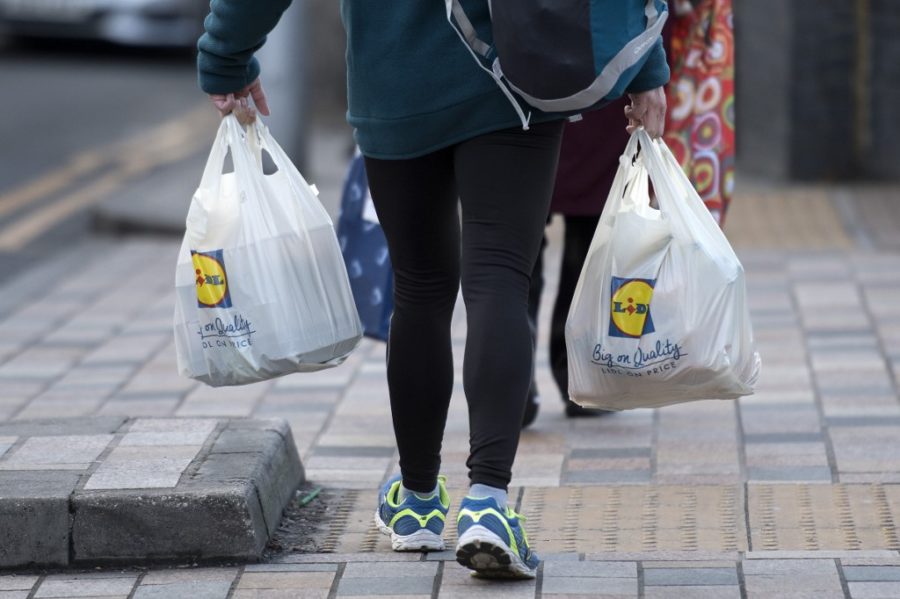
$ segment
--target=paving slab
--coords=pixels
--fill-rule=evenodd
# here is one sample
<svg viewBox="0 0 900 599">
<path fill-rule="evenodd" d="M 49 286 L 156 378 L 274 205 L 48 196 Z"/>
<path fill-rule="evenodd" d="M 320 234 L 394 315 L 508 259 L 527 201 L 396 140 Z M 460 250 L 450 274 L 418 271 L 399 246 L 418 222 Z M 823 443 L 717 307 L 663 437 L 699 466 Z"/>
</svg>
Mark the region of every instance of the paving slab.
<svg viewBox="0 0 900 599">
<path fill-rule="evenodd" d="M 65 420 L 12 422 L 3 424 L 5 438 L 17 439 L 0 458 L 0 538 L 11 541 L 0 543 L 0 567 L 62 566 L 166 560 L 256 559 L 280 522 L 281 514 L 305 476 L 288 424 L 281 420 L 137 418 L 76 419 L 70 428 Z"/>
<path fill-rule="evenodd" d="M 212 569 L 173 570 L 150 572 L 145 575 L 133 596 L 134 599 L 226 599 L 233 583 L 238 574 L 238 570 L 231 568 Z"/>
</svg>

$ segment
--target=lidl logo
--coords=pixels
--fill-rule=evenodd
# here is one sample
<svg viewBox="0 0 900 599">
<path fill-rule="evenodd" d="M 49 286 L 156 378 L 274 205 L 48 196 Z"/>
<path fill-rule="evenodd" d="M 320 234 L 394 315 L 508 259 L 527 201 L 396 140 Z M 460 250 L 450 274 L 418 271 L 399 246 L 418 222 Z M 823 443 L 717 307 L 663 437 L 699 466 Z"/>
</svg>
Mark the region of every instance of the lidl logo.
<svg viewBox="0 0 900 599">
<path fill-rule="evenodd" d="M 656 279 L 625 279 L 617 277 L 612 277 L 609 335 L 616 337 L 639 338 L 643 335 L 654 332 L 654 328 L 650 312 L 650 306 Z"/>
<path fill-rule="evenodd" d="M 195 271 L 195 279 L 199 308 L 231 308 L 232 304 L 228 287 L 228 281 L 225 269 L 222 249 L 209 252 L 191 252 L 193 264 Z"/>
</svg>

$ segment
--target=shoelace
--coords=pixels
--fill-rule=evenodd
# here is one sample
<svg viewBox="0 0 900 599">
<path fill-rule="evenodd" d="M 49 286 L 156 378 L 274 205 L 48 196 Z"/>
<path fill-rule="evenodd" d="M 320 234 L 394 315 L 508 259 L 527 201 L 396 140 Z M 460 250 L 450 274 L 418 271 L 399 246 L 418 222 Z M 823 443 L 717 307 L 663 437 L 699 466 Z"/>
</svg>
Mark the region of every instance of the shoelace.
<svg viewBox="0 0 900 599">
<path fill-rule="evenodd" d="M 521 531 L 525 546 L 527 548 L 530 550 L 530 544 L 528 540 L 527 533 L 524 526 L 520 525 L 528 520 L 524 515 L 518 513 L 511 508 L 507 507 L 506 512 L 506 518 L 513 518 L 517 519 L 520 523 L 519 529 Z"/>
</svg>

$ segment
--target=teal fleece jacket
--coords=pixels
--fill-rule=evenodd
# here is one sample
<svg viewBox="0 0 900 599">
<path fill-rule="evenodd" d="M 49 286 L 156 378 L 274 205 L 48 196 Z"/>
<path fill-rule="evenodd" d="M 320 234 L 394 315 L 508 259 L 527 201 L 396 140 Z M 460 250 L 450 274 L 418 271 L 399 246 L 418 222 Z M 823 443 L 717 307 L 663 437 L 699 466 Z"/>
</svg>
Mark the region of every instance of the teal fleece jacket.
<svg viewBox="0 0 900 599">
<path fill-rule="evenodd" d="M 514 109 L 489 75 L 481 70 L 446 19 L 444 4 L 441 0 L 342 0 L 341 13 L 347 34 L 348 118 L 362 152 L 370 158 L 402 159 L 420 156 L 481 134 L 521 125 Z M 254 56 L 292 0 L 211 0 L 211 12 L 205 22 L 206 32 L 199 41 L 198 69 L 201 88 L 208 93 L 227 94 L 241 89 L 259 77 L 260 67 Z M 627 89 L 632 93 L 664 86 L 670 75 L 661 40 L 651 52 L 645 64 Z M 490 19 L 487 0 L 460 0 L 481 38 L 491 42 Z M 562 118 L 532 109 L 532 123 Z"/>
</svg>

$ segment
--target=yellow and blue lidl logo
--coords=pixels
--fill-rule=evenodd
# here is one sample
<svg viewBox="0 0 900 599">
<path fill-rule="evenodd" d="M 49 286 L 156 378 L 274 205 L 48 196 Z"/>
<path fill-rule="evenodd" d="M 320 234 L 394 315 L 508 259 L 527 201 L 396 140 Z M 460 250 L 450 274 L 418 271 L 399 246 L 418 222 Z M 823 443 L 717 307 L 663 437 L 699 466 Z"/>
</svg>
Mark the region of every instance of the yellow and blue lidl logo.
<svg viewBox="0 0 900 599">
<path fill-rule="evenodd" d="M 228 287 L 228 281 L 225 269 L 222 249 L 209 252 L 191 251 L 193 264 L 195 271 L 195 280 L 199 308 L 231 308 L 232 304 Z"/>
<path fill-rule="evenodd" d="M 650 312 L 650 306 L 656 279 L 626 279 L 612 276 L 609 335 L 616 337 L 639 338 L 643 335 L 654 332 L 654 328 Z"/>
</svg>

